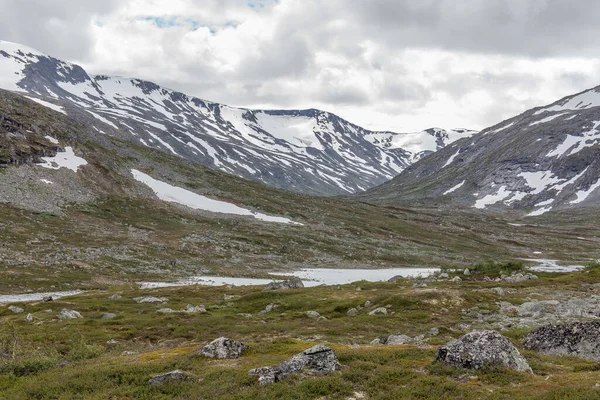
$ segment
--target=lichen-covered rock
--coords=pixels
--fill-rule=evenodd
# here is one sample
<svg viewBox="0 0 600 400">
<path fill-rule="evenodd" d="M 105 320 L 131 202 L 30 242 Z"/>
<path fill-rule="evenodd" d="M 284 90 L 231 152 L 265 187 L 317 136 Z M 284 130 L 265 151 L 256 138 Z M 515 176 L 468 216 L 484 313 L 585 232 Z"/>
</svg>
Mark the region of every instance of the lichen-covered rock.
<svg viewBox="0 0 600 400">
<path fill-rule="evenodd" d="M 436 357 L 436 361 L 442 362 L 452 366 L 460 368 L 479 369 L 485 367 L 499 366 L 521 371 L 532 372 L 527 360 L 522 356 L 518 350 L 506 337 L 495 331 L 475 331 L 467 334 L 439 348 Z"/>
<path fill-rule="evenodd" d="M 589 322 L 575 322 L 570 324 L 558 325 L 545 325 L 535 329 L 526 336 L 523 344 L 526 349 L 534 350 L 543 354 L 554 355 L 566 355 L 573 356 L 600 361 L 600 321 L 593 321 Z"/>
<path fill-rule="evenodd" d="M 226 359 L 232 359 L 241 357 L 243 351 L 249 348 L 244 344 L 238 341 L 225 337 L 221 337 L 208 344 L 198 351 L 198 354 L 213 358 Z"/>
<path fill-rule="evenodd" d="M 169 372 L 165 373 L 154 376 L 147 382 L 151 385 L 162 385 L 166 383 L 173 382 L 178 382 L 193 381 L 192 377 L 182 371 L 178 370 L 176 370 Z"/>
<path fill-rule="evenodd" d="M 341 368 L 334 351 L 330 348 L 324 345 L 316 345 L 282 362 L 278 366 L 272 367 L 263 367 L 250 370 L 249 375 L 259 375 L 259 384 L 263 385 L 272 383 L 283 380 L 287 375 L 300 372 L 311 375 L 322 375 L 334 372 Z"/>
<path fill-rule="evenodd" d="M 267 285 L 265 289 L 266 290 L 274 290 L 289 289 L 304 288 L 304 285 L 301 279 L 296 277 L 294 277 L 288 280 L 277 282 L 272 282 Z"/>
<path fill-rule="evenodd" d="M 63 309 L 58 313 L 58 317 L 60 320 L 77 319 L 83 318 L 83 317 L 78 311 L 67 309 Z"/>
<path fill-rule="evenodd" d="M 8 311 L 9 310 L 14 313 L 23 313 L 25 309 L 15 306 L 12 305 L 8 307 Z"/>
<path fill-rule="evenodd" d="M 142 297 L 138 297 L 133 299 L 136 303 L 140 304 L 145 303 L 163 303 L 167 301 L 167 299 L 165 298 L 159 298 L 152 296 L 146 296 Z"/>
</svg>

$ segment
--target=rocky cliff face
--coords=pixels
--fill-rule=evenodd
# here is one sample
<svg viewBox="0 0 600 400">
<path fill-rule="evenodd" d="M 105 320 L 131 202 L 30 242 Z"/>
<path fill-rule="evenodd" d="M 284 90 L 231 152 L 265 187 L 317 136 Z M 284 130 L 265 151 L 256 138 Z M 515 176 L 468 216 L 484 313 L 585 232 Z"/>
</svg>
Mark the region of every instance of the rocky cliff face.
<svg viewBox="0 0 600 400">
<path fill-rule="evenodd" d="M 600 133 L 600 86 L 560 100 L 547 106 L 533 109 L 486 129 L 470 138 L 462 139 L 409 167 L 390 182 L 369 191 L 364 197 L 373 200 L 391 203 L 431 204 L 470 207 L 481 209 L 515 209 L 524 210 L 531 215 L 540 215 L 548 211 L 597 204 L 600 199 Z"/>
<path fill-rule="evenodd" d="M 0 88 L 21 92 L 44 105 L 94 127 L 96 131 L 167 152 L 206 166 L 279 188 L 316 195 L 338 195 L 358 192 L 383 183 L 395 176 L 422 155 L 435 151 L 462 136 L 474 133 L 466 130 L 448 131 L 434 129 L 414 134 L 369 131 L 330 113 L 314 109 L 302 110 L 253 110 L 231 107 L 193 97 L 161 87 L 151 82 L 128 78 L 90 75 L 80 67 L 48 56 L 23 46 L 0 41 Z"/>
</svg>

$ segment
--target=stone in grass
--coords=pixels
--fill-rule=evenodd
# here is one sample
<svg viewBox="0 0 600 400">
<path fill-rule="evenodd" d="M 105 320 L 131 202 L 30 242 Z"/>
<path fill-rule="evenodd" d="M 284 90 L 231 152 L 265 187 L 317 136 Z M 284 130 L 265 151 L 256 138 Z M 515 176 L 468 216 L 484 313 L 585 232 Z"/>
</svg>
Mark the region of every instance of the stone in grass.
<svg viewBox="0 0 600 400">
<path fill-rule="evenodd" d="M 191 305 L 193 304 L 188 304 L 184 310 L 183 311 L 187 313 L 206 313 L 207 311 L 204 305 L 196 306 Z"/>
<path fill-rule="evenodd" d="M 321 316 L 318 312 L 314 311 L 307 311 L 306 314 L 309 318 L 319 318 Z"/>
<path fill-rule="evenodd" d="M 356 308 L 350 308 L 347 312 L 347 316 L 355 316 L 359 314 L 359 310 Z"/>
<path fill-rule="evenodd" d="M 117 315 L 114 313 L 104 313 L 101 317 L 101 319 L 105 320 L 112 319 L 116 318 Z"/>
<path fill-rule="evenodd" d="M 540 353 L 550 355 L 565 355 L 600 361 L 600 321 L 592 321 L 588 322 L 576 322 L 568 324 L 558 325 L 547 324 L 535 329 L 525 336 L 524 343 L 524 347 L 529 350 L 534 350 Z"/>
<path fill-rule="evenodd" d="M 170 308 L 161 308 L 156 311 L 157 313 L 161 313 L 166 314 L 175 313 L 176 311 Z"/>
<path fill-rule="evenodd" d="M 11 305 L 11 306 L 7 307 L 9 308 L 7 309 L 16 314 L 25 312 L 23 311 L 25 310 L 21 308 L 16 306 Z"/>
<path fill-rule="evenodd" d="M 273 282 L 269 283 L 266 287 L 265 290 L 272 290 L 291 289 L 304 288 L 304 285 L 301 279 L 296 277 L 294 277 L 288 280 L 277 282 Z"/>
<path fill-rule="evenodd" d="M 34 320 L 34 318 L 32 314 L 30 312 L 26 317 L 26 321 L 31 322 L 35 321 Z"/>
<path fill-rule="evenodd" d="M 225 337 L 221 337 L 211 342 L 198 351 L 197 353 L 211 358 L 226 359 L 233 359 L 241 357 L 243 351 L 249 348 L 248 346 L 238 341 Z"/>
<path fill-rule="evenodd" d="M 76 319 L 80 319 L 84 317 L 77 311 L 68 309 L 62 309 L 58 314 L 58 318 L 61 320 Z"/>
<path fill-rule="evenodd" d="M 371 305 L 373 305 L 371 301 L 367 300 L 364 304 L 364 305 L 365 308 L 369 308 L 373 306 Z"/>
<path fill-rule="evenodd" d="M 165 298 L 159 298 L 152 296 L 145 296 L 141 297 L 137 297 L 133 299 L 136 303 L 140 304 L 145 303 L 163 303 L 167 301 L 167 299 Z"/>
<path fill-rule="evenodd" d="M 490 367 L 499 366 L 519 371 L 532 372 L 531 368 L 526 360 L 509 340 L 498 332 L 490 330 L 485 331 L 477 331 L 469 333 L 439 348 L 435 360 L 457 368 L 480 369 L 486 367 Z"/>
<path fill-rule="evenodd" d="M 179 370 L 174 370 L 166 373 L 153 376 L 148 382 L 149 384 L 154 386 L 161 385 L 173 382 L 180 382 L 193 381 L 193 378 L 184 372 Z"/>
<path fill-rule="evenodd" d="M 384 307 L 379 307 L 369 312 L 368 315 L 373 315 L 382 314 L 387 315 L 388 313 L 387 309 Z"/>
<path fill-rule="evenodd" d="M 114 294 L 110 296 L 109 299 L 114 300 L 121 299 L 122 297 L 122 296 L 118 294 Z"/>
<path fill-rule="evenodd" d="M 249 375 L 258 375 L 258 381 L 260 385 L 270 384 L 285 379 L 289 374 L 302 372 L 308 375 L 323 375 L 337 371 L 341 369 L 341 365 L 338 361 L 334 351 L 330 348 L 324 345 L 316 345 L 282 362 L 278 366 L 257 368 L 249 371 Z"/>
</svg>

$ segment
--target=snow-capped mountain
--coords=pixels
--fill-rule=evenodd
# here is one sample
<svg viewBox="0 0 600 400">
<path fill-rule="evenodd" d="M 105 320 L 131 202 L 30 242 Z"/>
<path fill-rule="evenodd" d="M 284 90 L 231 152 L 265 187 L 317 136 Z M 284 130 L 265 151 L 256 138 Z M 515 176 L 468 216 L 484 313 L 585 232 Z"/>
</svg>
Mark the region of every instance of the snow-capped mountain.
<svg viewBox="0 0 600 400">
<path fill-rule="evenodd" d="M 444 146 L 462 135 L 471 135 L 472 131 L 458 131 L 429 130 L 416 134 L 381 133 L 369 131 L 330 113 L 314 109 L 302 110 L 253 110 L 231 107 L 193 97 L 161 87 L 153 83 L 136 79 L 105 76 L 91 76 L 79 66 L 53 58 L 21 45 L 0 41 L 0 88 L 24 93 L 33 100 L 93 126 L 97 131 L 161 150 L 201 164 L 276 187 L 310 194 L 329 195 L 355 193 L 385 182 L 392 178 L 421 156 Z"/>
<path fill-rule="evenodd" d="M 552 210 L 600 204 L 600 109 L 600 86 L 592 89 L 564 98 L 547 106 L 535 108 L 484 130 L 470 138 L 460 140 L 409 167 L 390 182 L 369 191 L 366 197 L 387 202 L 405 202 L 441 205 L 445 204 L 466 206 L 478 209 L 523 209 L 531 216 L 540 215 Z"/>
</svg>

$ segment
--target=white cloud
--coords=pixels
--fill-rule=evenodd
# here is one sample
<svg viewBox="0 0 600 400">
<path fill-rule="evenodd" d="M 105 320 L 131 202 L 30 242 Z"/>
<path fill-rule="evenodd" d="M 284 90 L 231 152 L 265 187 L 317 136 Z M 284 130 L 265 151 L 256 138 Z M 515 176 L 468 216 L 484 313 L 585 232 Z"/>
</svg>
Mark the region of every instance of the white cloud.
<svg viewBox="0 0 600 400">
<path fill-rule="evenodd" d="M 582 0 L 575 5 L 566 0 L 488 0 L 484 2 L 462 0 L 327 0 L 253 0 L 116 0 L 108 1 L 52 0 L 0 0 L 0 38 L 25 44 L 55 56 L 80 63 L 91 72 L 139 77 L 206 99 L 233 105 L 263 108 L 322 108 L 369 128 L 401 131 L 419 130 L 433 126 L 481 129 L 534 106 L 550 103 L 559 98 L 596 85 L 599 79 L 599 44 L 595 39 L 600 32 L 595 16 L 600 12 L 600 2 Z"/>
</svg>

